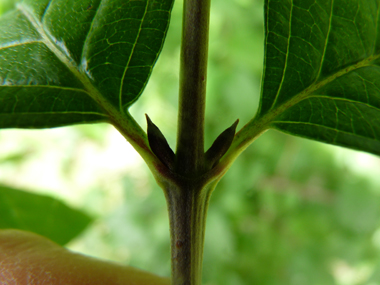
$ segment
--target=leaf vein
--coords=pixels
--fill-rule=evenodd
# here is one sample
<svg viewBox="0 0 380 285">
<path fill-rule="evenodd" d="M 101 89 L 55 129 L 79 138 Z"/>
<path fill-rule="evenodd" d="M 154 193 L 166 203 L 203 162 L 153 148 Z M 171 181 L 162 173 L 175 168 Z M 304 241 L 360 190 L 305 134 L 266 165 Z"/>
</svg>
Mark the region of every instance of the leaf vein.
<svg viewBox="0 0 380 285">
<path fill-rule="evenodd" d="M 336 0 L 331 0 L 330 13 L 328 28 L 328 30 L 325 41 L 324 48 L 322 55 L 320 64 L 319 69 L 318 75 L 317 75 L 316 79 L 317 81 L 319 77 L 320 78 L 321 73 L 327 50 L 327 47 L 330 35 L 332 23 L 333 12 L 334 2 Z"/>
<path fill-rule="evenodd" d="M 4 86 L 0 86 L 0 91 L 2 87 L 3 88 L 18 88 L 16 89 L 23 88 L 43 88 L 58 89 L 71 91 L 84 93 L 88 94 L 88 92 L 86 90 L 82 89 L 67 87 L 62 86 L 46 85 L 2 85 Z"/>
<path fill-rule="evenodd" d="M 380 111 L 380 108 L 374 107 L 376 106 L 371 105 L 368 103 L 363 102 L 350 99 L 344 98 L 336 97 L 329 95 L 311 95 L 304 99 L 306 99 L 315 98 L 326 99 L 337 101 L 343 101 L 355 104 L 361 104 L 371 108 L 373 108 Z"/>
<path fill-rule="evenodd" d="M 38 112 L 32 112 L 29 111 L 25 112 L 18 112 L 4 113 L 0 114 L 0 116 L 8 116 L 13 114 L 22 115 L 41 115 L 60 114 L 75 114 L 92 115 L 96 115 L 108 118 L 108 116 L 102 113 L 94 112 L 90 112 L 72 111 L 63 111 L 57 112 L 59 111 Z"/>
<path fill-rule="evenodd" d="M 290 43 L 291 35 L 292 22 L 293 10 L 294 5 L 293 0 L 291 0 L 291 6 L 289 20 L 289 33 L 287 45 L 287 50 L 286 54 L 285 65 L 283 69 L 283 73 L 282 75 L 281 82 L 278 88 L 277 93 L 270 108 L 271 110 L 275 105 L 277 101 L 283 85 L 288 64 L 289 56 Z"/>
<path fill-rule="evenodd" d="M 141 35 L 142 27 L 143 24 L 148 11 L 148 8 L 150 0 L 147 0 L 146 3 L 144 14 L 141 20 L 138 34 L 137 35 L 131 52 L 127 63 L 122 76 L 120 84 L 119 97 L 119 109 L 122 113 L 123 102 L 122 101 L 122 95 L 124 84 L 124 79 L 126 75 L 130 62 L 132 58 L 140 36 Z"/>
<path fill-rule="evenodd" d="M 274 121 L 271 123 L 278 124 L 290 124 L 307 125 L 314 126 L 319 128 L 323 128 L 335 131 L 339 133 L 348 134 L 348 135 L 352 135 L 363 138 L 373 140 L 378 140 L 376 137 L 372 138 L 352 132 L 345 131 L 338 129 L 334 128 L 319 124 L 309 122 L 305 122 L 287 121 Z"/>
</svg>

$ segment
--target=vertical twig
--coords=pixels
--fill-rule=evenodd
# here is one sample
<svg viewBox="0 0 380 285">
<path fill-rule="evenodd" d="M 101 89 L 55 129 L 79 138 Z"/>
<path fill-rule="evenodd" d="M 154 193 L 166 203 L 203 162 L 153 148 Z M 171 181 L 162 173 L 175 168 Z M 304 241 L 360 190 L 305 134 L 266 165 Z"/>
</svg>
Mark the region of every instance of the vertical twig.
<svg viewBox="0 0 380 285">
<path fill-rule="evenodd" d="M 184 0 L 181 52 L 179 103 L 178 128 L 177 141 L 177 171 L 182 174 L 195 174 L 202 170 L 203 165 L 204 147 L 204 123 L 205 101 L 207 69 L 208 47 L 209 15 L 210 11 L 210 0 Z"/>
<path fill-rule="evenodd" d="M 210 4 L 210 0 L 184 0 L 182 39 L 181 46 L 179 104 L 177 145 L 174 172 L 177 179 L 169 181 L 166 185 L 162 185 L 166 196 L 168 206 L 170 222 L 172 262 L 172 285 L 201 285 L 202 273 L 203 248 L 206 216 L 209 198 L 216 183 L 209 183 L 210 181 L 201 181 L 200 177 L 205 168 L 204 155 L 204 122 L 208 49 L 208 39 Z"/>
</svg>

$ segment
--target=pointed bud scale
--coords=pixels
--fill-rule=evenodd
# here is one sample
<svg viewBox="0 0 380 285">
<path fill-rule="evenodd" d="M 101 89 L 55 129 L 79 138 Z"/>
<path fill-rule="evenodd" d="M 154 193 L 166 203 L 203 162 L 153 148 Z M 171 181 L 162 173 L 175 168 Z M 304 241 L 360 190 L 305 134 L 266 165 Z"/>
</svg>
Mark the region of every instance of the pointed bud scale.
<svg viewBox="0 0 380 285">
<path fill-rule="evenodd" d="M 218 136 L 212 145 L 207 151 L 205 154 L 205 158 L 206 164 L 213 168 L 215 165 L 220 159 L 228 150 L 232 143 L 236 130 L 239 120 L 236 120 L 232 126 L 228 128 Z"/>
<path fill-rule="evenodd" d="M 175 159 L 175 155 L 164 136 L 157 126 L 152 122 L 147 114 L 146 113 L 147 125 L 147 131 L 149 144 L 152 151 L 162 163 L 166 165 L 171 170 L 174 166 Z"/>
</svg>

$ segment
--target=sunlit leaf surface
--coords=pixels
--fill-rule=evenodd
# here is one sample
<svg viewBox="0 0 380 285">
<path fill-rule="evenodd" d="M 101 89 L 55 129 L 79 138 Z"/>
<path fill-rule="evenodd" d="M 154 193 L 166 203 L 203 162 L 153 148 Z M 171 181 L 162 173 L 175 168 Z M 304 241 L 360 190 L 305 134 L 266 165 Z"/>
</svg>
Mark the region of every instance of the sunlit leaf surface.
<svg viewBox="0 0 380 285">
<path fill-rule="evenodd" d="M 91 221 L 89 216 L 78 210 L 69 207 L 58 200 L 50 197 L 14 189 L 0 185 L 0 228 L 5 229 L 11 228 L 30 231 L 44 236 L 61 245 L 65 244 L 82 232 L 88 225 Z"/>
<path fill-rule="evenodd" d="M 265 0 L 265 46 L 266 50 L 262 94 L 259 116 L 270 126 L 288 133 L 329 143 L 348 147 L 380 155 L 380 60 L 379 16 L 380 0 Z"/>
<path fill-rule="evenodd" d="M 25 0 L 18 4 L 16 10 L 5 15 L 0 20 L 0 128 L 16 127 L 31 128 L 52 127 L 78 123 L 108 121 L 108 116 L 111 108 L 115 112 L 124 112 L 140 95 L 146 84 L 163 44 L 168 25 L 173 0 L 55 0 Z"/>
</svg>

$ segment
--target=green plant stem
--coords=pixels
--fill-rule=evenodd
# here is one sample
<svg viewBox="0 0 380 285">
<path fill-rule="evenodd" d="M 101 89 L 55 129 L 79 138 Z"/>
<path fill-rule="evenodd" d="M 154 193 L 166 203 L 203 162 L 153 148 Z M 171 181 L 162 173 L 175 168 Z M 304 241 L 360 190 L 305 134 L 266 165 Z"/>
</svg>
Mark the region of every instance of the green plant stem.
<svg viewBox="0 0 380 285">
<path fill-rule="evenodd" d="M 209 24 L 210 0 L 185 0 L 183 10 L 183 21 L 180 64 L 180 78 L 179 101 L 177 147 L 176 153 L 177 155 L 177 172 L 183 175 L 194 174 L 199 173 L 203 169 L 204 145 L 204 124 L 205 102 L 208 49 L 208 36 Z"/>
<path fill-rule="evenodd" d="M 201 284 L 202 274 L 203 248 L 207 210 L 210 196 L 216 184 L 215 182 L 205 186 L 197 182 L 184 180 L 177 184 L 165 188 L 169 191 L 165 191 L 169 214 L 171 239 L 172 269 L 172 285 L 197 285 Z"/>
<path fill-rule="evenodd" d="M 207 183 L 200 178 L 205 170 L 204 153 L 204 122 L 206 87 L 208 48 L 208 39 L 210 4 L 210 0 L 185 0 L 183 10 L 183 21 L 180 62 L 180 77 L 177 146 L 176 153 L 176 162 L 170 179 L 164 179 L 159 182 L 165 193 L 169 212 L 171 239 L 172 277 L 172 285 L 200 285 L 202 277 L 203 248 L 206 216 L 209 198 L 216 182 Z"/>
</svg>

